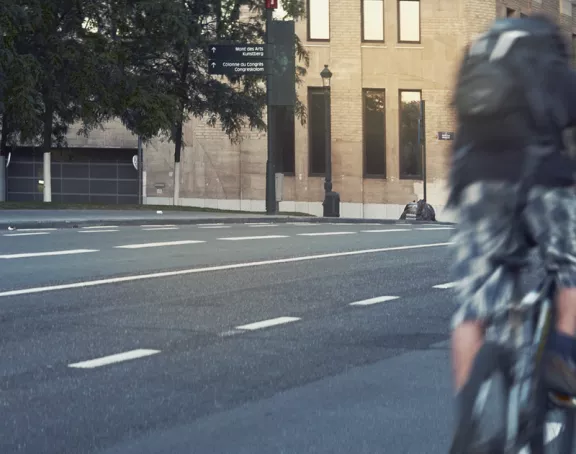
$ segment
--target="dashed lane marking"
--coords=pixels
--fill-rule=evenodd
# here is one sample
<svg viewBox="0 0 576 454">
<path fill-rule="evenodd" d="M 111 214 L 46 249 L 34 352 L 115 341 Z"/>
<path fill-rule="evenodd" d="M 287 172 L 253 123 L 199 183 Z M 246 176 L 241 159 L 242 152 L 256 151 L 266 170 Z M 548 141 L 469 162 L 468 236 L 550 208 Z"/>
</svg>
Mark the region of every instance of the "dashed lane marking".
<svg viewBox="0 0 576 454">
<path fill-rule="evenodd" d="M 87 253 L 94 252 L 98 252 L 98 250 L 88 249 L 78 249 L 76 250 L 70 250 L 54 251 L 46 252 L 28 253 L 8 254 L 4 255 L 0 255 L 0 259 L 15 259 L 24 258 L 39 257 L 50 256 L 67 255 Z"/>
<path fill-rule="evenodd" d="M 182 241 L 161 242 L 134 244 L 115 246 L 115 248 L 132 249 L 136 249 L 154 247 L 159 247 L 172 246 L 192 244 L 205 243 L 205 241 L 191 240 L 180 240 Z"/>
<path fill-rule="evenodd" d="M 397 296 L 379 296 L 381 297 L 376 297 L 351 303 L 350 302 L 350 306 L 368 306 L 398 299 L 400 298 Z"/>
<path fill-rule="evenodd" d="M 149 356 L 160 353 L 160 350 L 142 349 L 137 349 L 117 354 L 72 364 L 67 367 L 73 368 L 90 369 L 121 362 Z"/>
<path fill-rule="evenodd" d="M 283 316 L 285 317 L 280 317 L 272 319 L 265 320 L 244 325 L 238 326 L 234 329 L 239 330 L 245 330 L 252 331 L 256 330 L 284 324 L 291 323 L 301 319 L 297 317 L 289 317 Z"/>
</svg>

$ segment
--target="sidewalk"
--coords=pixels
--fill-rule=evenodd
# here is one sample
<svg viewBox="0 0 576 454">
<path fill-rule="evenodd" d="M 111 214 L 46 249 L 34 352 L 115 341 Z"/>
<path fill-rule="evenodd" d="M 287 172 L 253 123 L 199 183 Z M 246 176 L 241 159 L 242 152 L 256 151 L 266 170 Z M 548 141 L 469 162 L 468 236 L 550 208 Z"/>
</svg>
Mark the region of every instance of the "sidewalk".
<svg viewBox="0 0 576 454">
<path fill-rule="evenodd" d="M 9 210 L 0 210 L 0 229 L 6 230 L 10 227 L 19 229 L 28 228 L 75 228 L 87 226 L 113 225 L 190 224 L 226 223 L 231 224 L 254 222 L 273 222 L 277 223 L 296 222 L 339 223 L 367 223 L 396 224 L 431 223 L 433 222 L 403 221 L 388 219 L 336 218 L 323 218 L 293 215 L 285 215 L 269 216 L 264 214 L 244 213 L 177 211 L 111 210 L 71 210 L 25 210 L 11 209 Z M 450 223 L 434 222 L 439 225 L 451 225 Z"/>
</svg>

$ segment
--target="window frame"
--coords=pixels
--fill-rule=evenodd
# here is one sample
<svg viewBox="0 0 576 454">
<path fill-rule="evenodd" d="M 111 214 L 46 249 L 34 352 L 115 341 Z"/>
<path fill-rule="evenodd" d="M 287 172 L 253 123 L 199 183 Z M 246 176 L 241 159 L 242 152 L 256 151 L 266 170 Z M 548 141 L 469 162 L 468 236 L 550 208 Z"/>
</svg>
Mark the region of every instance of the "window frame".
<svg viewBox="0 0 576 454">
<path fill-rule="evenodd" d="M 422 40 L 422 28 L 421 23 L 422 25 L 421 10 L 421 0 L 397 0 L 397 40 L 399 44 L 421 44 Z M 418 41 L 406 41 L 401 39 L 401 11 L 400 4 L 403 2 L 417 2 L 419 11 L 418 16 Z"/>
<path fill-rule="evenodd" d="M 402 148 L 401 138 L 402 122 L 401 118 L 402 112 L 402 93 L 404 92 L 419 93 L 420 102 L 422 99 L 423 92 L 422 89 L 399 89 L 398 92 L 398 170 L 399 180 L 409 180 L 418 181 L 423 180 L 424 174 L 424 168 L 423 170 L 424 163 L 421 155 L 420 160 L 420 165 L 421 167 L 419 175 L 409 175 L 403 174 L 402 169 L 402 158 L 401 160 Z"/>
<path fill-rule="evenodd" d="M 387 140 L 386 136 L 387 130 L 386 126 L 387 118 L 386 106 L 387 96 L 387 90 L 383 88 L 362 88 L 362 122 L 363 132 L 362 137 L 363 147 L 363 178 L 368 179 L 386 179 L 388 170 L 387 161 Z M 383 93 L 385 105 L 384 110 L 384 122 L 383 126 L 384 130 L 384 147 L 383 151 L 384 159 L 384 174 L 376 174 L 368 173 L 367 164 L 366 139 L 366 101 L 367 99 L 366 94 L 370 92 L 376 92 Z"/>
<path fill-rule="evenodd" d="M 365 37 L 365 29 L 364 10 L 365 2 L 374 0 L 361 0 L 361 43 L 386 43 L 386 28 L 385 19 L 386 15 L 385 6 L 385 0 L 379 0 L 382 4 L 383 9 L 382 22 L 382 34 L 383 38 L 381 40 L 367 39 Z"/>
<path fill-rule="evenodd" d="M 324 163 L 324 172 L 312 172 L 312 132 L 311 109 L 310 110 L 311 102 L 311 98 L 318 92 L 322 97 L 324 102 L 324 92 L 325 88 L 322 86 L 309 86 L 307 92 L 307 98 L 308 126 L 307 130 L 308 130 L 308 176 L 311 177 L 325 177 L 326 173 L 326 167 Z M 329 95 L 329 103 L 328 108 L 331 109 L 331 96 L 330 87 L 327 88 Z M 326 151 L 324 147 L 324 161 L 326 158 Z M 327 115 L 327 111 L 323 114 Z M 330 127 L 332 126 L 330 123 Z"/>
<path fill-rule="evenodd" d="M 331 29 L 330 12 L 330 1 L 328 0 L 328 38 L 311 38 L 311 29 L 310 10 L 311 12 L 310 6 L 310 2 L 314 0 L 306 0 L 306 16 L 307 38 L 307 42 L 330 42 Z"/>
<path fill-rule="evenodd" d="M 275 141 L 274 145 L 275 149 L 275 161 L 278 170 L 286 176 L 295 176 L 296 164 L 296 118 L 294 108 L 291 106 L 270 106 L 273 110 L 274 123 L 273 123 L 275 134 Z M 285 170 L 285 157 L 284 153 L 278 153 L 278 142 L 282 142 L 281 135 L 277 132 L 281 129 L 278 122 L 280 109 L 287 109 L 287 111 L 292 111 L 292 115 L 286 115 L 291 118 L 292 131 L 293 135 L 291 140 L 292 144 L 291 155 L 292 159 L 291 166 L 294 170 L 288 171 Z"/>
</svg>

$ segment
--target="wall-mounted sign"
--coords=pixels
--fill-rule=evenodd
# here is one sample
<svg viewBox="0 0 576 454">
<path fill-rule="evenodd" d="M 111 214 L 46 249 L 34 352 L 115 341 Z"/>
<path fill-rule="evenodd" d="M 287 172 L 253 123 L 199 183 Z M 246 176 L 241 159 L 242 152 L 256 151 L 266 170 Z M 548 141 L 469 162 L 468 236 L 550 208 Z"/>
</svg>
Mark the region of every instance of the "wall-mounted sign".
<svg viewBox="0 0 576 454">
<path fill-rule="evenodd" d="M 454 140 L 454 132 L 438 132 L 438 140 Z"/>
</svg>

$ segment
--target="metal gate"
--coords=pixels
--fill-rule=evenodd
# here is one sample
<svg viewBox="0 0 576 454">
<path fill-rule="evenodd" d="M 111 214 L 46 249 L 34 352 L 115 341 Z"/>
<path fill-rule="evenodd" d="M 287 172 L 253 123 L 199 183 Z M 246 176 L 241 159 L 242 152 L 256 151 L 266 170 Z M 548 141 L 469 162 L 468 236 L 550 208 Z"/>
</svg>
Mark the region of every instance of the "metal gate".
<svg viewBox="0 0 576 454">
<path fill-rule="evenodd" d="M 132 163 L 133 156 L 137 154 L 137 149 L 93 149 L 78 148 L 74 149 L 51 150 L 51 169 L 52 201 L 59 203 L 136 204 L 139 200 L 139 179 L 137 171 Z M 44 184 L 43 177 L 43 155 L 37 149 L 27 148 L 19 148 L 12 153 L 10 163 L 7 169 L 7 201 L 42 201 Z"/>
</svg>

